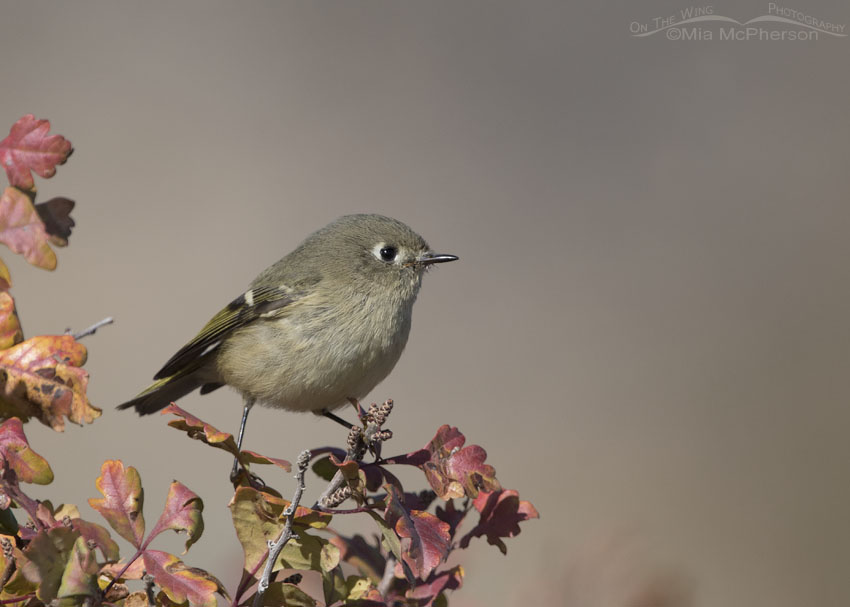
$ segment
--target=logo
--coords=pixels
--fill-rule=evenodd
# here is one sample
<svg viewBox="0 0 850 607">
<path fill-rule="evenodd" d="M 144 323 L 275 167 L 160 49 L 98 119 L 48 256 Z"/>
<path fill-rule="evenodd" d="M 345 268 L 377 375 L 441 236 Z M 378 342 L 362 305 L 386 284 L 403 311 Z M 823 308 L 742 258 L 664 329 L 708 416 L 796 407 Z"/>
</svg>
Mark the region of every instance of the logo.
<svg viewBox="0 0 850 607">
<path fill-rule="evenodd" d="M 766 13 L 744 21 L 718 14 L 713 5 L 695 6 L 681 9 L 678 14 L 654 17 L 645 22 L 633 21 L 629 24 L 629 31 L 633 37 L 640 38 L 656 36 L 663 36 L 669 40 L 710 41 L 817 41 L 823 38 L 847 38 L 846 26 L 816 17 L 790 7 L 781 6 L 774 2 L 768 2 Z"/>
</svg>

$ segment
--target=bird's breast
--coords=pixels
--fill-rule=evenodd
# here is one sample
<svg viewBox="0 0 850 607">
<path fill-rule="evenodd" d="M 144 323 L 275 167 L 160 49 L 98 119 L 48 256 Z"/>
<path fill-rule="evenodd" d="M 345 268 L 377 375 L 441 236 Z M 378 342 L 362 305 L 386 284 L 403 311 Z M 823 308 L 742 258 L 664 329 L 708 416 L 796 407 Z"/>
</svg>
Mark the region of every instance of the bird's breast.
<svg viewBox="0 0 850 607">
<path fill-rule="evenodd" d="M 317 302 L 313 305 L 296 307 L 289 314 L 256 322 L 237 331 L 222 344 L 217 360 L 219 371 L 225 383 L 263 404 L 292 410 L 311 411 L 335 408 L 345 404 L 347 397 L 362 398 L 388 375 L 398 360 L 406 344 L 410 328 L 410 306 L 394 305 L 387 301 L 375 301 L 366 296 L 351 294 L 342 305 L 332 306 Z"/>
</svg>

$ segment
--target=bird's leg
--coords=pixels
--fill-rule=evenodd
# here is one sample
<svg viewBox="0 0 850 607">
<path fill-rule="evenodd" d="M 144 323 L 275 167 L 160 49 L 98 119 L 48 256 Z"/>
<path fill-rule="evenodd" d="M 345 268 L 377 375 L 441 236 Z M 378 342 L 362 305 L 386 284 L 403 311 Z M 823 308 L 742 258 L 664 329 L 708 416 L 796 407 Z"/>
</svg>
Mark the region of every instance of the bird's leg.
<svg viewBox="0 0 850 607">
<path fill-rule="evenodd" d="M 353 397 L 348 397 L 347 399 L 350 404 L 354 407 L 356 414 L 361 421 L 362 421 L 365 415 L 366 415 L 366 411 L 362 407 L 357 399 Z"/>
<path fill-rule="evenodd" d="M 342 425 L 348 429 L 352 429 L 353 425 L 340 417 L 334 414 L 327 410 L 323 410 L 319 411 L 319 414 L 324 416 Z"/>
<path fill-rule="evenodd" d="M 239 431 L 237 441 L 237 450 L 241 452 L 241 447 L 243 439 L 248 416 L 249 413 L 254 404 L 254 399 L 246 397 L 244 401 L 244 407 Z M 235 456 L 230 478 L 231 482 L 235 482 L 238 476 L 239 466 L 239 460 Z"/>
</svg>

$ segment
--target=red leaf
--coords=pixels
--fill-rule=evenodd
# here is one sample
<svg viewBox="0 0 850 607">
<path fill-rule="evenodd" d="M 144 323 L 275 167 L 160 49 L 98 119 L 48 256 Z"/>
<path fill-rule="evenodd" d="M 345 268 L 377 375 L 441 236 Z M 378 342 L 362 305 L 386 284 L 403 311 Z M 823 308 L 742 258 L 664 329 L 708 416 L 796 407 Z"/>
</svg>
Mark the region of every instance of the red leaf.
<svg viewBox="0 0 850 607">
<path fill-rule="evenodd" d="M 457 428 L 443 425 L 438 430 L 433 439 L 421 450 L 401 456 L 387 459 L 388 463 L 415 465 L 423 470 L 430 484 L 439 497 L 445 500 L 467 496 L 474 499 L 480 490 L 491 491 L 499 489 L 500 485 L 495 477 L 495 470 L 492 466 L 485 464 L 486 452 L 482 447 L 475 445 L 464 447 L 465 437 Z"/>
<path fill-rule="evenodd" d="M 87 355 L 86 348 L 69 335 L 35 337 L 0 352 L 0 414 L 7 417 L 16 416 L 25 419 L 33 416 L 58 431 L 64 430 L 64 417 L 75 423 L 90 423 L 100 415 L 101 411 L 90 404 L 86 395 L 88 373 L 79 366 L 85 363 Z"/>
<path fill-rule="evenodd" d="M 182 561 L 175 556 L 161 551 L 146 550 L 143 555 L 146 570 L 154 579 L 171 601 L 180 605 L 188 600 L 190 607 L 198 606 L 203 607 L 216 607 L 217 602 L 215 596 L 220 586 L 214 579 L 203 571 L 187 567 Z"/>
<path fill-rule="evenodd" d="M 44 224 L 45 230 L 49 236 L 50 240 L 54 245 L 63 247 L 68 245 L 68 238 L 71 236 L 71 228 L 75 225 L 75 221 L 70 217 L 70 213 L 73 209 L 75 205 L 75 201 L 62 197 L 56 197 L 44 202 L 35 204 L 35 208 L 40 218 Z"/>
<path fill-rule="evenodd" d="M 438 573 L 433 573 L 426 582 L 417 584 L 415 588 L 410 590 L 406 593 L 406 597 L 416 599 L 420 601 L 425 600 L 425 603 L 416 603 L 424 607 L 431 605 L 436 597 L 441 593 L 447 590 L 454 590 L 461 587 L 464 574 L 464 570 L 461 566 L 457 566 L 449 570 Z"/>
<path fill-rule="evenodd" d="M 164 510 L 158 521 L 150 533 L 147 542 L 149 542 L 156 536 L 168 529 L 187 533 L 186 550 L 200 537 L 204 527 L 201 513 L 203 509 L 203 502 L 198 496 L 179 482 L 173 481 L 170 487 Z"/>
<path fill-rule="evenodd" d="M 30 264 L 49 270 L 55 269 L 57 262 L 56 255 L 48 244 L 49 236 L 42 221 L 29 196 L 17 188 L 7 187 L 0 198 L 0 241 L 8 246 L 14 253 L 21 254 Z"/>
<path fill-rule="evenodd" d="M 501 538 L 512 537 L 520 533 L 519 522 L 539 517 L 539 513 L 529 501 L 519 501 L 518 491 L 510 490 L 503 490 L 495 492 L 487 493 L 481 492 L 472 504 L 480 514 L 479 523 L 461 539 L 461 547 L 466 549 L 472 537 L 486 536 L 489 544 L 498 546 L 502 553 L 506 554 L 506 546 Z"/>
<path fill-rule="evenodd" d="M 46 179 L 55 174 L 56 166 L 65 162 L 72 151 L 71 142 L 59 135 L 47 135 L 51 125 L 48 120 L 37 120 L 31 113 L 19 119 L 12 127 L 8 136 L 0 142 L 0 162 L 5 168 L 10 184 L 30 191 L 35 187 L 31 171 Z"/>
<path fill-rule="evenodd" d="M 468 508 L 461 510 L 456 509 L 454 500 L 448 500 L 444 508 L 439 506 L 435 507 L 435 513 L 438 518 L 449 525 L 450 531 L 450 535 L 453 539 L 459 527 L 465 518 L 469 510 Z"/>
<path fill-rule="evenodd" d="M 23 430 L 22 422 L 16 418 L 10 418 L 0 425 L 0 453 L 6 465 L 15 472 L 19 481 L 38 484 L 49 484 L 53 479 L 53 473 L 47 461 L 30 448 Z"/>
<path fill-rule="evenodd" d="M 125 469 L 123 463 L 119 460 L 108 460 L 102 465 L 101 473 L 96 482 L 97 489 L 103 494 L 105 498 L 92 498 L 88 500 L 91 507 L 99 512 L 108 522 L 113 529 L 137 548 L 141 547 L 144 536 L 145 528 L 144 518 L 142 513 L 143 497 L 140 478 L 135 468 L 131 467 Z"/>
<path fill-rule="evenodd" d="M 388 501 L 385 516 L 386 522 L 391 525 L 402 540 L 402 556 L 415 576 L 425 579 L 448 555 L 450 542 L 449 525 L 441 521 L 434 515 L 426 512 L 415 510 L 408 511 L 399 499 L 398 491 L 391 485 L 387 485 Z"/>
</svg>

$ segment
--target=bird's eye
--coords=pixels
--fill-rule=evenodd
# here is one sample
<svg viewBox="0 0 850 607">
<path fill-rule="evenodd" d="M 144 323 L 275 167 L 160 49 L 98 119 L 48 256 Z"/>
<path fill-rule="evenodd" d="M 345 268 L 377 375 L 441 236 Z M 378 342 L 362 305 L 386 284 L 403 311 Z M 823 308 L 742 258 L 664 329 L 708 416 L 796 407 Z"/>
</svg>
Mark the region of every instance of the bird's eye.
<svg viewBox="0 0 850 607">
<path fill-rule="evenodd" d="M 384 246 L 379 251 L 380 258 L 384 261 L 389 262 L 393 261 L 396 257 L 398 252 L 396 247 L 390 246 Z"/>
</svg>

